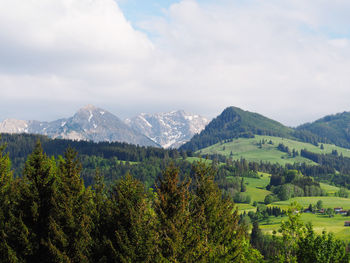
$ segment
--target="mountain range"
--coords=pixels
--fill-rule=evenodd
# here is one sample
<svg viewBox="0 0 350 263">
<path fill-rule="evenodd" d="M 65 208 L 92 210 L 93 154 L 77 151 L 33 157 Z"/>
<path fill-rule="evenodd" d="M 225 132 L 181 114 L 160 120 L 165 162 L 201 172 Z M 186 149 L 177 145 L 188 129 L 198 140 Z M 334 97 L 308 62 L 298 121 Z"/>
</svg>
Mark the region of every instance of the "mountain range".
<svg viewBox="0 0 350 263">
<path fill-rule="evenodd" d="M 25 120 L 7 119 L 0 123 L 0 133 L 22 133 L 41 134 L 53 138 L 59 138 L 75 140 L 87 140 L 97 142 L 104 141 L 115 142 L 125 142 L 142 146 L 149 146 L 169 148 L 177 147 L 190 140 L 193 135 L 201 131 L 209 121 L 207 119 L 198 115 L 186 113 L 183 111 L 174 111 L 169 113 L 147 114 L 142 114 L 124 122 L 116 116 L 105 110 L 91 105 L 87 105 L 76 112 L 72 117 L 59 119 L 51 122 L 43 122 L 32 120 L 27 121 Z"/>
<path fill-rule="evenodd" d="M 7 119 L 0 123 L 0 133 L 29 133 L 46 135 L 52 138 L 60 138 L 76 140 L 88 140 L 96 142 L 106 141 L 111 142 L 125 142 L 142 146 L 150 146 L 168 148 L 177 148 L 195 151 L 226 140 L 231 140 L 235 138 L 251 138 L 255 135 L 266 135 L 286 138 L 314 144 L 323 143 L 329 143 L 350 149 L 350 111 L 326 116 L 313 122 L 304 124 L 294 128 L 288 127 L 276 121 L 257 113 L 247 111 L 232 106 L 227 108 L 218 116 L 209 122 L 207 118 L 180 110 L 163 113 L 150 114 L 142 113 L 135 117 L 123 121 L 108 111 L 92 105 L 88 105 L 78 110 L 72 117 L 47 122 Z"/>
</svg>

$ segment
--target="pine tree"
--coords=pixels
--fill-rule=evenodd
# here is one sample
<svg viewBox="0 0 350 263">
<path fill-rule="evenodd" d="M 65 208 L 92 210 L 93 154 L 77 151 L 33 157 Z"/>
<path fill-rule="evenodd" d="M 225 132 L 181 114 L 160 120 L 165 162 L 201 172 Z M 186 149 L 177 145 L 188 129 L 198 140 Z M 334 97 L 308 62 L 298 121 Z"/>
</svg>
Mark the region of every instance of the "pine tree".
<svg viewBox="0 0 350 263">
<path fill-rule="evenodd" d="M 109 229 L 107 229 L 108 224 L 107 223 L 111 221 L 112 216 L 110 212 L 111 211 L 110 207 L 111 202 L 106 193 L 107 192 L 106 187 L 103 176 L 100 176 L 99 170 L 97 169 L 94 179 L 93 192 L 92 198 L 93 204 L 92 212 L 91 213 L 93 224 L 91 235 L 93 242 L 91 257 L 91 262 L 99 262 L 101 263 L 108 262 L 107 257 L 111 251 L 109 248 L 110 244 L 110 240 L 106 236 L 110 234 Z M 109 261 L 112 262 L 112 260 Z"/>
<path fill-rule="evenodd" d="M 180 182 L 179 177 L 179 170 L 173 166 L 169 166 L 163 174 L 163 175 L 159 180 L 157 186 L 157 197 L 155 201 L 154 209 L 159 221 L 158 230 L 160 241 L 161 241 L 159 246 L 162 262 L 198 262 L 196 259 L 196 244 L 198 243 L 194 232 L 194 227 L 190 213 L 190 198 L 189 187 L 190 181 Z"/>
<path fill-rule="evenodd" d="M 11 165 L 10 160 L 8 154 L 4 154 L 5 145 L 0 146 L 0 262 L 9 262 L 11 263 L 20 262 L 20 258 L 18 258 L 16 249 L 23 249 L 21 242 L 17 242 L 17 235 L 21 228 L 15 225 L 17 221 L 18 223 L 18 219 L 15 215 L 16 209 L 15 203 L 19 188 L 14 187 L 16 186 L 11 169 Z"/>
<path fill-rule="evenodd" d="M 69 259 L 72 262 L 89 262 L 89 252 L 92 240 L 90 235 L 91 229 L 91 215 L 89 201 L 91 198 L 91 192 L 85 188 L 83 181 L 80 177 L 80 173 L 82 168 L 81 164 L 78 159 L 77 154 L 72 148 L 68 148 L 65 153 L 64 158 L 59 160 L 58 171 L 58 186 L 59 190 L 58 209 L 56 212 L 56 216 L 59 220 L 60 226 L 62 229 L 64 237 L 64 242 L 60 244 L 60 248 Z"/>
<path fill-rule="evenodd" d="M 250 242 L 253 247 L 260 250 L 262 249 L 261 243 L 262 239 L 262 233 L 260 227 L 259 229 L 259 225 L 258 221 L 254 221 L 253 224 L 253 226 L 251 234 Z"/>
<path fill-rule="evenodd" d="M 111 196 L 111 200 L 113 204 L 115 228 L 114 232 L 114 236 L 112 239 L 114 248 L 117 253 L 116 262 L 154 262 L 157 247 L 157 235 L 155 229 L 155 218 L 152 213 L 150 203 L 145 192 L 143 184 L 128 174 L 125 178 L 119 181 L 112 190 Z"/>
<path fill-rule="evenodd" d="M 66 255 L 60 251 L 56 244 L 58 240 L 65 242 L 60 226 L 55 217 L 58 208 L 57 199 L 57 188 L 55 160 L 47 157 L 43 152 L 40 142 L 38 141 L 33 152 L 29 157 L 25 165 L 22 191 L 21 196 L 21 206 L 23 217 L 23 223 L 27 229 L 28 236 L 26 237 L 29 241 L 30 245 L 30 250 L 26 251 L 24 257 L 26 262 L 69 262 Z"/>
<path fill-rule="evenodd" d="M 250 247 L 245 237 L 245 229 L 239 225 L 239 214 L 233 203 L 229 198 L 223 197 L 221 192 L 214 180 L 214 171 L 203 163 L 198 163 L 193 166 L 192 172 L 195 179 L 194 188 L 194 201 L 193 216 L 196 220 L 196 225 L 200 226 L 201 235 L 201 240 L 204 240 L 203 248 L 206 262 L 254 262 L 255 260 L 248 255 L 251 254 L 258 259 L 260 258 L 259 253 Z"/>
</svg>

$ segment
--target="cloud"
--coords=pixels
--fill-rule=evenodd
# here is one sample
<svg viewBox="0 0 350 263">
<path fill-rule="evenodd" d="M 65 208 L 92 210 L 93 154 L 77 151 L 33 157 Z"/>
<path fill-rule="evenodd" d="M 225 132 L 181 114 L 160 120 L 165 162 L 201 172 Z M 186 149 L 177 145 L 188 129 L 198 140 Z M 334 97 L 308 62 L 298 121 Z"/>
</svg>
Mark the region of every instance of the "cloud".
<svg viewBox="0 0 350 263">
<path fill-rule="evenodd" d="M 155 112 L 182 108 L 212 117 L 218 114 L 227 106 L 233 105 L 261 113 L 290 125 L 294 125 L 320 117 L 326 114 L 349 110 L 350 56 L 350 16 L 350 2 L 343 0 L 309 0 L 271 0 L 265 1 L 253 0 L 231 1 L 227 0 L 209 1 L 182 0 L 163 11 L 164 16 L 157 16 L 145 21 L 137 21 L 137 29 L 127 20 L 114 0 L 0 0 L 0 105 L 1 119 L 7 117 L 50 119 L 71 114 L 83 104 L 94 103 L 124 117 L 143 111 Z M 38 105 L 46 108 L 44 113 Z"/>
<path fill-rule="evenodd" d="M 169 91 L 177 86 L 181 94 L 188 94 L 187 98 L 191 98 L 198 108 L 206 109 L 211 112 L 229 105 L 234 105 L 268 115 L 290 125 L 295 125 L 323 115 L 350 109 L 345 98 L 350 96 L 348 85 L 350 79 L 349 68 L 350 64 L 349 55 L 350 48 L 348 38 L 340 30 L 335 38 L 332 33 L 340 21 L 349 25 L 350 21 L 344 10 L 350 10 L 348 2 L 340 1 L 333 5 L 334 1 L 276 1 L 244 1 L 238 6 L 235 1 L 223 1 L 215 3 L 200 4 L 196 1 L 187 0 L 173 5 L 169 10 L 167 18 L 153 21 L 142 24 L 147 31 L 156 32 L 155 47 L 162 47 L 161 61 L 171 62 L 172 67 L 165 67 L 176 74 L 163 74 L 175 76 L 168 83 Z M 339 14 L 337 21 L 331 20 Z"/>
</svg>

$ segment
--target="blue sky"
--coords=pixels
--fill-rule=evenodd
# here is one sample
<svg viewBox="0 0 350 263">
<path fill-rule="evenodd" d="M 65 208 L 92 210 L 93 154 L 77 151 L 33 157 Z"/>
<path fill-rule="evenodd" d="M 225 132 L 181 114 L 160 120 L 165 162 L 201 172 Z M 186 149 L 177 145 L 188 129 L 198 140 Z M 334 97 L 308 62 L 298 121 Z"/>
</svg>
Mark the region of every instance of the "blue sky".
<svg viewBox="0 0 350 263">
<path fill-rule="evenodd" d="M 171 4 L 179 2 L 175 0 L 160 0 L 156 1 L 152 0 L 122 0 L 117 2 L 128 20 L 134 23 L 138 21 L 146 19 L 153 16 L 162 16 L 164 12 Z"/>
</svg>

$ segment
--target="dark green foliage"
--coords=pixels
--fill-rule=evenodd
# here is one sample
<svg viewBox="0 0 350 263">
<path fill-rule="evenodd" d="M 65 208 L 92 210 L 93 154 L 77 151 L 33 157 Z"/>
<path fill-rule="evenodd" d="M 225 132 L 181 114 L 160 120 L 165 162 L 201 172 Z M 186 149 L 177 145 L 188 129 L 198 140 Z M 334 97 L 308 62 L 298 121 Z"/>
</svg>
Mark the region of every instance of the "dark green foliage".
<svg viewBox="0 0 350 263">
<path fill-rule="evenodd" d="M 28 239 L 31 244 L 30 250 L 23 256 L 27 262 L 50 262 L 50 260 L 62 262 L 67 258 L 58 248 L 64 241 L 62 230 L 55 217 L 58 206 L 57 183 L 55 175 L 56 171 L 55 162 L 47 157 L 43 152 L 40 142 L 37 142 L 33 153 L 29 156 L 24 169 L 24 182 L 22 190 L 22 206 L 26 209 L 23 212 L 23 223 L 28 229 Z"/>
<path fill-rule="evenodd" d="M 13 178 L 9 156 L 6 154 L 4 154 L 4 146 L 0 146 L 0 262 L 21 262 L 21 258 L 17 255 L 17 251 L 23 248 L 27 245 L 27 241 L 21 242 L 16 242 L 17 235 L 21 233 L 22 228 L 17 216 L 18 216 L 17 212 L 13 204 L 17 198 L 18 192 L 17 186 L 17 182 Z"/>
<path fill-rule="evenodd" d="M 93 258 L 98 262 L 153 262 L 156 260 L 158 243 L 156 228 L 155 218 L 151 210 L 151 204 L 148 198 L 142 183 L 129 175 L 120 180 L 114 185 L 109 194 L 109 199 L 103 198 L 103 188 L 97 189 L 96 197 L 101 200 L 96 200 L 97 208 L 100 212 L 95 215 L 97 224 L 94 233 L 98 242 L 98 246 L 94 252 Z"/>
<path fill-rule="evenodd" d="M 197 262 L 196 257 L 198 240 L 196 236 L 195 226 L 190 212 L 190 204 L 189 200 L 192 198 L 189 191 L 189 187 L 190 181 L 185 181 L 181 182 L 179 179 L 179 170 L 173 166 L 171 166 L 165 171 L 157 184 L 157 197 L 155 201 L 154 209 L 159 221 L 159 235 L 161 242 L 159 246 L 161 258 L 170 262 Z"/>
<path fill-rule="evenodd" d="M 88 262 L 89 254 L 92 242 L 90 235 L 91 229 L 91 221 L 90 210 L 91 206 L 89 203 L 91 196 L 91 192 L 85 189 L 84 184 L 80 176 L 81 168 L 81 164 L 78 159 L 77 154 L 72 148 L 68 148 L 63 159 L 59 159 L 58 172 L 58 189 L 59 187 L 58 208 L 55 216 L 59 218 L 60 225 L 64 236 L 64 241 L 61 248 L 67 256 L 71 262 Z"/>
<path fill-rule="evenodd" d="M 179 155 L 176 149 L 167 150 L 153 147 L 141 147 L 125 143 L 113 142 L 103 142 L 97 143 L 85 141 L 76 141 L 60 139 L 50 139 L 46 136 L 25 134 L 2 134 L 1 142 L 7 144 L 6 152 L 10 154 L 13 164 L 15 176 L 21 176 L 27 156 L 32 152 L 35 147 L 36 141 L 40 140 L 43 148 L 47 155 L 57 157 L 64 154 L 66 149 L 71 147 L 78 151 L 83 165 L 83 174 L 86 185 L 92 185 L 94 173 L 97 167 L 101 168 L 101 173 L 108 179 L 114 176 L 113 172 L 115 167 L 120 161 L 139 162 L 149 162 L 148 167 L 144 166 L 143 169 L 151 172 L 153 177 L 149 180 L 153 183 L 164 167 L 160 168 L 159 164 L 156 165 L 152 164 L 153 160 L 162 160 L 166 158 L 172 158 L 176 159 Z M 119 179 L 125 175 L 125 172 L 121 174 L 121 170 L 118 170 L 116 176 L 113 180 Z M 160 170 L 156 174 L 150 166 L 154 166 Z M 145 181 L 142 177 L 147 177 L 146 173 L 142 173 L 140 180 Z M 191 152 L 183 152 L 181 154 L 191 156 Z M 137 169 L 142 170 L 142 168 Z"/>
<path fill-rule="evenodd" d="M 321 188 L 319 183 L 314 181 L 312 177 L 304 176 L 296 170 L 286 170 L 280 174 L 275 174 L 271 176 L 270 183 L 267 188 L 274 192 L 278 196 L 280 200 L 287 200 L 293 197 L 308 196 L 322 196 L 326 194 Z"/>
<path fill-rule="evenodd" d="M 64 157 L 50 158 L 45 155 L 38 141 L 32 154 L 28 157 L 22 177 L 13 178 L 9 158 L 0 148 L 0 262 L 44 262 L 80 263 L 86 262 L 262 262 L 262 256 L 251 244 L 262 251 L 266 259 L 271 259 L 276 255 L 290 255 L 294 257 L 305 254 L 300 248 L 304 237 L 326 247 L 328 251 L 340 258 L 346 256 L 343 244 L 329 235 L 311 239 L 312 235 L 294 235 L 292 224 L 283 224 L 282 238 L 262 236 L 257 226 L 253 228 L 252 239 L 250 243 L 246 228 L 250 222 L 273 215 L 278 216 L 283 215 L 283 211 L 276 207 L 257 206 L 257 213 L 240 216 L 231 198 L 224 196 L 214 179 L 223 178 L 224 172 L 217 174 L 218 162 L 209 167 L 201 163 L 196 163 L 189 172 L 187 164 L 179 169 L 173 166 L 167 168 L 156 184 L 156 191 L 146 190 L 143 183 L 129 175 L 106 187 L 98 169 L 95 172 L 95 182 L 92 189 L 86 188 L 81 177 L 82 166 L 75 151 L 70 148 L 66 150 Z M 293 172 L 284 175 L 286 181 L 299 181 L 299 173 Z M 241 171 L 256 166 L 240 160 Z M 238 193 L 245 184 L 240 177 L 233 177 L 237 179 Z"/>
<path fill-rule="evenodd" d="M 312 123 L 302 125 L 297 128 L 298 132 L 302 132 L 316 135 L 319 139 L 318 138 L 318 142 L 331 143 L 346 148 L 350 148 L 350 135 L 349 131 L 350 125 L 350 112 L 342 112 L 344 113 L 339 113 L 335 115 L 330 115 L 320 119 Z"/>
<path fill-rule="evenodd" d="M 214 182 L 214 172 L 210 167 L 206 167 L 204 163 L 198 163 L 193 166 L 192 174 L 194 179 L 193 187 L 194 191 L 193 209 L 194 217 L 196 221 L 196 225 L 200 227 L 199 231 L 202 242 L 205 241 L 202 245 L 202 256 L 205 256 L 203 262 L 254 262 L 258 260 L 258 256 L 254 259 L 250 259 L 245 250 L 249 247 L 245 241 L 245 229 L 238 224 L 239 218 L 238 211 L 230 199 L 222 196 L 221 192 L 218 187 Z M 254 250 L 252 248 L 249 253 L 254 254 Z"/>
</svg>

